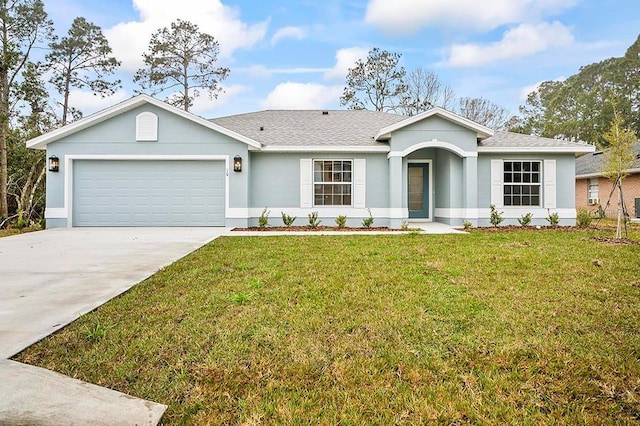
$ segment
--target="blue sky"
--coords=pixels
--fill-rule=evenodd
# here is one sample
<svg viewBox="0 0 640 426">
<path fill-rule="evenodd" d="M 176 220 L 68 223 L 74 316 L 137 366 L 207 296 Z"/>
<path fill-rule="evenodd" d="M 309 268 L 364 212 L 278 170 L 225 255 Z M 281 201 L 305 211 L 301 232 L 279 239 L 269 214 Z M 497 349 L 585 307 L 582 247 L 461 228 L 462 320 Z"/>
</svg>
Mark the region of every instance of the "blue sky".
<svg viewBox="0 0 640 426">
<path fill-rule="evenodd" d="M 82 16 L 102 28 L 122 66 L 119 76 L 124 87 L 111 98 L 104 99 L 76 91 L 71 98 L 73 105 L 87 115 L 133 95 L 132 77 L 138 67 L 152 32 L 178 18 L 192 21 L 219 40 L 221 49 L 219 64 L 231 68 L 231 75 L 222 83 L 226 91 L 213 101 L 203 95 L 192 110 L 205 118 L 266 109 L 342 108 L 339 102 L 347 70 L 373 46 L 402 54 L 401 64 L 408 70 L 419 66 L 431 70 L 454 89 L 456 96 L 484 97 L 516 113 L 527 93 L 541 81 L 562 79 L 577 72 L 580 66 L 614 56 L 621 56 L 640 34 L 640 8 L 629 0 L 306 0 L 92 0 L 44 0 L 46 9 L 53 20 L 58 34 L 65 34 L 75 16 Z"/>
</svg>

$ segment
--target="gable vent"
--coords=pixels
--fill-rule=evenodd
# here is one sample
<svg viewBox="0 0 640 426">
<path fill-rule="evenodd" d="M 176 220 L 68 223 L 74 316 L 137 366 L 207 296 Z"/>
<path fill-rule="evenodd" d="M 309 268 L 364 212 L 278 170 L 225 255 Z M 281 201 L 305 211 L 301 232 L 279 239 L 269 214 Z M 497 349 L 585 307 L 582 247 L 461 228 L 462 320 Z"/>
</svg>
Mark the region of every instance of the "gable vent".
<svg viewBox="0 0 640 426">
<path fill-rule="evenodd" d="M 136 141 L 158 141 L 158 118 L 156 114 L 149 112 L 142 112 L 136 116 Z"/>
</svg>

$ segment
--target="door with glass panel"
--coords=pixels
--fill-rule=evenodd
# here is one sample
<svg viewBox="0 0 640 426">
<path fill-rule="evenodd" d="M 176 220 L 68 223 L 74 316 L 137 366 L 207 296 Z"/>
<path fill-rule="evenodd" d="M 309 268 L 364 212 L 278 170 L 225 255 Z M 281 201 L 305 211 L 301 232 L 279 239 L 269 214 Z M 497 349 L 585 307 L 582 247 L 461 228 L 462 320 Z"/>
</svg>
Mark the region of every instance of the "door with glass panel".
<svg viewBox="0 0 640 426">
<path fill-rule="evenodd" d="M 428 219 L 430 210 L 429 189 L 429 163 L 408 163 L 408 200 L 409 218 L 419 218 Z"/>
</svg>

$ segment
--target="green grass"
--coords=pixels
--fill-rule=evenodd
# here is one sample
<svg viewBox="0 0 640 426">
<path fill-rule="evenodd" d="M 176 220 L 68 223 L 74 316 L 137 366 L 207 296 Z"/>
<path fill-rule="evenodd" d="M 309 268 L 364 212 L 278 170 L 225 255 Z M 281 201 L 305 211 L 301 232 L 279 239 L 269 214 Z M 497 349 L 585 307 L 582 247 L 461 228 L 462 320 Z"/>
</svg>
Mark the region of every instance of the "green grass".
<svg viewBox="0 0 640 426">
<path fill-rule="evenodd" d="M 227 237 L 216 240 L 19 355 L 18 360 L 52 369 L 67 375 L 169 405 L 164 424 L 501 424 L 626 424 L 640 422 L 640 245 L 611 245 L 589 239 L 600 232 L 526 231 L 506 232 L 473 231 L 468 235 L 312 236 L 280 237 Z M 640 241 L 637 226 L 630 237 Z"/>
<path fill-rule="evenodd" d="M 42 229 L 39 227 L 26 227 L 28 228 L 18 229 L 13 228 L 7 229 L 0 229 L 0 238 L 24 233 L 37 231 Z"/>
</svg>

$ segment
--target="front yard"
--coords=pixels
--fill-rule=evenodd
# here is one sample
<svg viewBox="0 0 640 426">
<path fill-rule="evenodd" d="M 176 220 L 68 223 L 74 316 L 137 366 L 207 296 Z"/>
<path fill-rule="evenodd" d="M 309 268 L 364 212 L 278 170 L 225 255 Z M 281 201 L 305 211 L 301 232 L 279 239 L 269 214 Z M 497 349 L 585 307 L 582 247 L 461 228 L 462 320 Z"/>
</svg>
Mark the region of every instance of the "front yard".
<svg viewBox="0 0 640 426">
<path fill-rule="evenodd" d="M 306 236 L 282 237 L 224 237 L 214 242 L 160 272 L 109 303 L 20 354 L 16 359 L 136 396 L 168 404 L 164 424 L 329 424 L 518 423 L 533 424 L 632 423 L 640 421 L 640 244 L 613 245 L 591 239 L 604 234 L 594 231 L 545 231 L 473 232 L 468 235 Z M 629 237 L 640 241 L 637 225 Z"/>
</svg>

